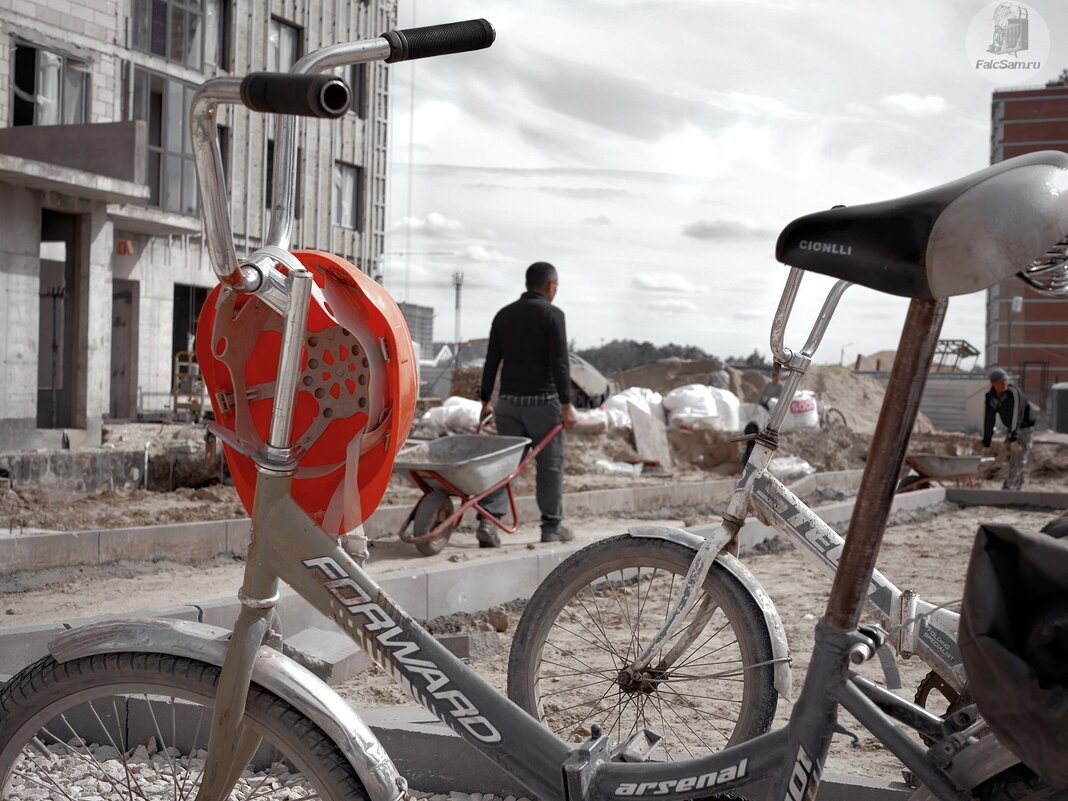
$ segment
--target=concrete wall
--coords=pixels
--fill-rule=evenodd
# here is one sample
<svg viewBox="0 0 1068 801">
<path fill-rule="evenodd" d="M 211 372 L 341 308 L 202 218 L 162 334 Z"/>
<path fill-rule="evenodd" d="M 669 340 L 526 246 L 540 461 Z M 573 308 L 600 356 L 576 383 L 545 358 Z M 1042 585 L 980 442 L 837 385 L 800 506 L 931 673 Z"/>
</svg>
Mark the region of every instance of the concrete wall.
<svg viewBox="0 0 1068 801">
<path fill-rule="evenodd" d="M 933 374 L 929 377 L 921 404 L 921 411 L 929 418 L 936 428 L 953 431 L 977 432 L 981 430 L 984 412 L 984 397 L 990 385 L 984 376 L 969 377 L 943 376 Z"/>
<path fill-rule="evenodd" d="M 10 188 L 0 190 L 0 218 L 3 222 L 3 235 L 0 239 L 0 365 L 0 440 L 7 447 L 19 447 L 32 438 L 36 428 L 38 349 L 38 336 L 41 208 L 39 194 L 30 190 Z"/>
</svg>

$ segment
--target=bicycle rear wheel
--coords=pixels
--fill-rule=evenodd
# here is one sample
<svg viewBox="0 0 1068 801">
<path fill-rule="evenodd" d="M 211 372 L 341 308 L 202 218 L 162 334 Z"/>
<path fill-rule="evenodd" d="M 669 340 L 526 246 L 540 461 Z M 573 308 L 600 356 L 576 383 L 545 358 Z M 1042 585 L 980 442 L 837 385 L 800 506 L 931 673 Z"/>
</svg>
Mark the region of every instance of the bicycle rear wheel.
<svg viewBox="0 0 1068 801">
<path fill-rule="evenodd" d="M 770 728 L 777 704 L 770 637 L 757 604 L 732 575 L 718 563 L 712 565 L 695 608 L 678 632 L 638 677 L 625 671 L 661 627 L 679 595 L 694 551 L 670 541 L 624 536 L 599 541 L 570 556 L 553 571 L 530 598 L 516 630 L 509 661 L 508 694 L 511 699 L 566 740 L 579 742 L 589 736 L 591 724 L 598 723 L 615 747 L 645 726 L 663 735 L 662 755 L 672 759 L 700 756 L 761 734 Z"/>
<path fill-rule="evenodd" d="M 193 659 L 148 653 L 119 653 L 88 657 L 60 664 L 48 656 L 18 673 L 0 692 L 0 797 L 7 801 L 49 798 L 74 799 L 85 797 L 171 801 L 194 798 L 200 786 L 219 668 Z M 353 768 L 331 740 L 301 712 L 263 688 L 252 685 L 247 702 L 246 723 L 263 741 L 229 797 L 233 799 L 341 799 L 366 801 L 366 793 Z"/>
</svg>

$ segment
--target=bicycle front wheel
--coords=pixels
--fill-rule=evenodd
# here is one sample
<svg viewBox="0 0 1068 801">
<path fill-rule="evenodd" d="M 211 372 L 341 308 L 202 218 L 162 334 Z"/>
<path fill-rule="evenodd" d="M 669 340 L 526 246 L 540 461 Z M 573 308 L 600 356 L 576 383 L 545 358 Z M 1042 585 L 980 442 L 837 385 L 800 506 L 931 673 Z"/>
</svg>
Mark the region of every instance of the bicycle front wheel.
<svg viewBox="0 0 1068 801">
<path fill-rule="evenodd" d="M 577 742 L 589 737 L 591 724 L 599 724 L 615 747 L 645 727 L 662 734 L 663 757 L 674 759 L 702 756 L 769 730 L 777 704 L 770 638 L 758 605 L 733 576 L 717 562 L 712 565 L 693 611 L 645 670 L 636 675 L 627 669 L 661 628 L 679 596 L 694 551 L 669 541 L 623 535 L 595 543 L 570 556 L 547 577 L 531 598 L 516 629 L 509 661 L 508 690 L 510 699 L 541 720 L 563 739 Z"/>
<path fill-rule="evenodd" d="M 14 677 L 0 692 L 0 796 L 5 801 L 94 798 L 175 801 L 195 798 L 201 783 L 219 668 L 196 660 L 153 653 L 115 653 L 59 663 L 47 656 Z M 245 724 L 263 740 L 230 795 L 230 799 L 340 799 L 366 801 L 367 795 L 355 771 L 334 743 L 306 716 L 267 690 L 253 684 L 248 695 Z"/>
</svg>

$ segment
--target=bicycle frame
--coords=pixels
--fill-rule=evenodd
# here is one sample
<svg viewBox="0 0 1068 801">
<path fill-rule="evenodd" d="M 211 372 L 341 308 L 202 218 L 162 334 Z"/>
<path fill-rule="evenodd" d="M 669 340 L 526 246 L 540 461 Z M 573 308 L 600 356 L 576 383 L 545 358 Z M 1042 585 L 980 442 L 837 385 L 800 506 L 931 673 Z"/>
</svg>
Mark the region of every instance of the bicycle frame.
<svg viewBox="0 0 1068 801">
<path fill-rule="evenodd" d="M 759 435 L 729 503 L 721 528 L 709 535 L 696 554 L 678 602 L 661 629 L 630 668 L 638 671 L 648 666 L 655 652 L 677 632 L 684 618 L 689 614 L 714 559 L 723 548 L 737 552 L 736 537 L 748 514 L 755 507 L 758 517 L 791 539 L 833 578 L 837 572 L 845 540 L 767 470 L 777 447 L 777 433 L 785 418 L 789 402 L 805 373 L 848 282 L 840 281 L 830 290 L 802 352 L 794 354 L 781 344 L 803 273 L 794 269 L 785 286 L 772 329 L 772 348 L 776 358 L 790 374 L 763 433 Z M 963 661 L 956 642 L 960 615 L 922 600 L 915 592 L 900 589 L 879 571 L 874 569 L 867 597 L 870 605 L 890 633 L 889 642 L 902 657 L 918 655 L 959 693 L 966 684 Z"/>
<path fill-rule="evenodd" d="M 317 527 L 290 496 L 294 467 L 290 445 L 295 380 L 312 281 L 296 259 L 283 251 L 292 212 L 293 138 L 279 135 L 272 245 L 239 264 L 232 244 L 214 130 L 215 103 L 238 101 L 236 78 L 208 81 L 195 95 L 193 129 L 197 172 L 204 200 L 205 228 L 214 267 L 229 291 L 256 292 L 285 318 L 269 441 L 257 458 L 258 474 L 245 575 L 239 595 L 242 606 L 229 641 L 218 685 L 200 799 L 225 798 L 260 742 L 242 722 L 245 700 L 259 649 L 279 644 L 274 625 L 280 579 L 332 620 L 427 709 L 540 798 L 576 801 L 649 797 L 675 800 L 770 781 L 772 799 L 815 798 L 840 703 L 885 744 L 938 799 L 964 801 L 946 772 L 944 752 L 926 751 L 892 723 L 896 720 L 943 742 L 975 723 L 965 710 L 946 722 L 851 673 L 848 664 L 871 658 L 878 643 L 857 628 L 889 509 L 892 485 L 900 467 L 947 302 L 913 299 L 852 521 L 840 559 L 825 618 L 817 627 L 815 648 L 803 689 L 787 727 L 707 757 L 672 763 L 633 764 L 611 760 L 607 739 L 596 726 L 589 741 L 576 747 L 565 743 L 487 684 L 397 606 L 333 538 Z M 385 58 L 390 50 L 381 39 L 335 46 L 304 57 L 293 71 L 308 71 Z M 811 355 L 788 355 L 780 345 L 778 351 L 792 372 L 784 390 L 790 398 Z M 793 269 L 780 309 L 792 307 L 801 272 Z M 743 510 L 733 501 L 724 524 L 736 534 Z M 839 282 L 820 319 L 823 327 L 847 284 Z M 273 262 L 285 263 L 289 274 L 281 274 Z M 755 483 L 761 472 L 749 471 L 747 480 Z M 291 121 L 279 118 L 281 133 Z"/>
</svg>

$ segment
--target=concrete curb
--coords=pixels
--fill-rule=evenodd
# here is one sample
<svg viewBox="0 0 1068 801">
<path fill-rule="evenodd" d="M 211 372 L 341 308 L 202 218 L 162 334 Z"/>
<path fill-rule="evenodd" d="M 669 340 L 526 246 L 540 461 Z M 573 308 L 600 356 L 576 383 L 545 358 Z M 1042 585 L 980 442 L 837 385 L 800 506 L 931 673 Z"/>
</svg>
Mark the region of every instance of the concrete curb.
<svg viewBox="0 0 1068 801">
<path fill-rule="evenodd" d="M 0 576 L 18 571 L 103 564 L 124 559 L 194 561 L 229 555 L 244 555 L 251 524 L 246 517 L 230 520 L 194 522 L 155 526 L 69 532 L 50 531 L 0 536 Z M 575 518 L 663 507 L 726 502 L 736 483 L 730 479 L 658 486 L 647 486 L 568 493 L 567 513 Z M 395 534 L 410 512 L 411 506 L 379 507 L 366 524 L 368 536 L 378 538 Z M 538 511 L 534 497 L 516 498 L 520 520 L 536 518 Z"/>
<path fill-rule="evenodd" d="M 964 506 L 1017 506 L 1055 509 L 1068 509 L 1068 493 L 1043 491 L 1018 491 L 954 488 L 946 488 L 946 500 Z"/>
<path fill-rule="evenodd" d="M 180 563 L 245 554 L 250 524 L 247 517 L 229 520 L 194 522 L 155 526 L 69 532 L 38 532 L 0 537 L 0 576 L 21 571 L 104 564 L 125 559 L 146 560 L 171 559 Z M 733 479 L 712 481 L 575 492 L 567 495 L 567 513 L 574 518 L 694 504 L 725 503 L 736 485 Z M 862 470 L 824 473 L 806 477 L 790 485 L 799 496 L 831 487 L 856 489 Z M 379 508 L 365 525 L 369 536 L 377 539 L 395 534 L 410 512 L 411 506 L 389 506 Z M 521 520 L 535 519 L 538 513 L 535 497 L 517 497 L 517 509 Z"/>
</svg>

